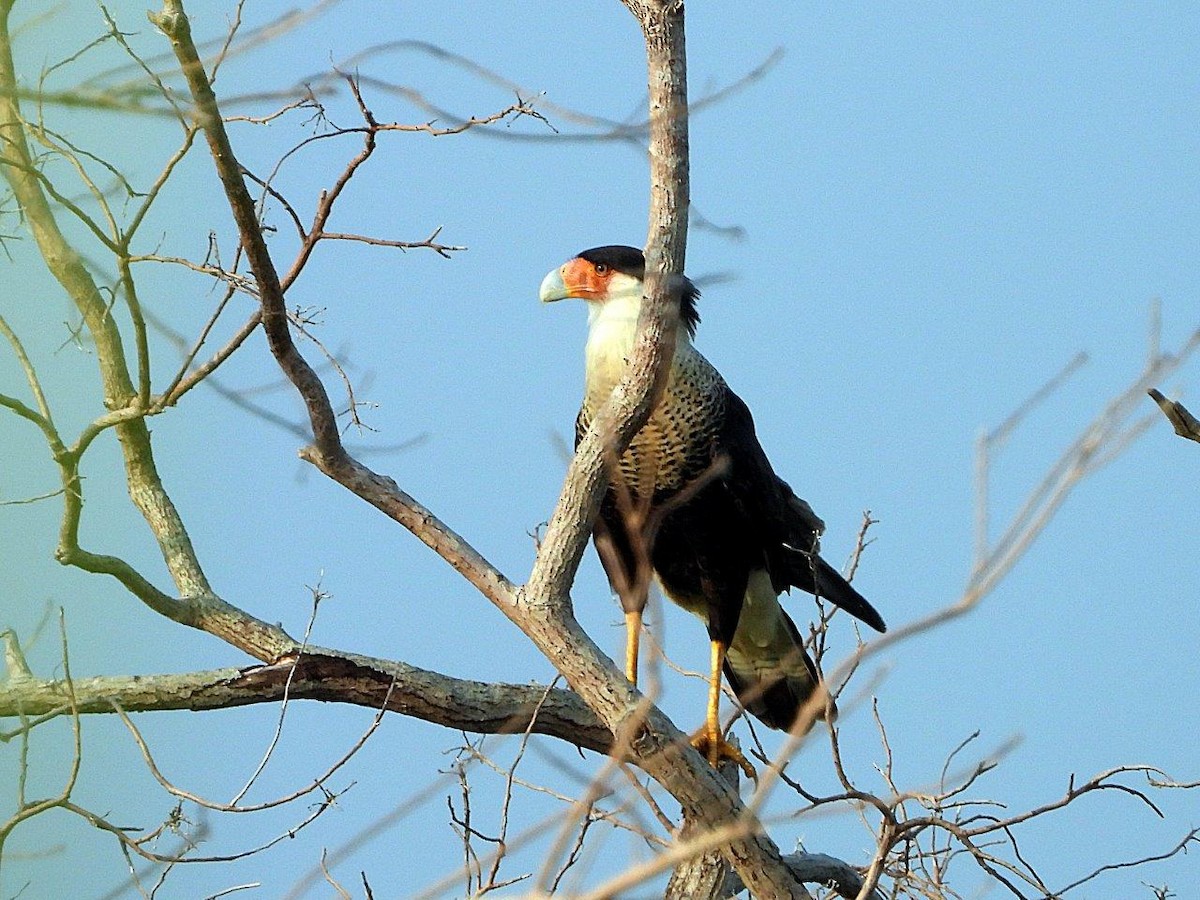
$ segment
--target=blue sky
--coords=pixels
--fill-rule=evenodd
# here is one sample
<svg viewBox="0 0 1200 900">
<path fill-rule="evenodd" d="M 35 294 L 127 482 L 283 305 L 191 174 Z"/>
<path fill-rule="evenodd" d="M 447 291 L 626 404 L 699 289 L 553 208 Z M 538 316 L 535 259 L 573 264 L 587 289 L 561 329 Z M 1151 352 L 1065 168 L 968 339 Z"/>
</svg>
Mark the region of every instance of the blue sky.
<svg viewBox="0 0 1200 900">
<path fill-rule="evenodd" d="M 1200 23 L 1185 4 L 887 4 L 859 7 L 773 3 L 740 14 L 697 3 L 688 16 L 692 98 L 733 83 L 780 49 L 784 54 L 762 79 L 692 119 L 692 200 L 707 221 L 744 230 L 744 240 L 693 225 L 687 267 L 705 285 L 698 345 L 754 410 L 761 439 L 776 468 L 827 522 L 826 556 L 846 559 L 864 509 L 880 520 L 855 583 L 896 626 L 956 600 L 971 570 L 973 442 L 993 427 L 1081 350 L 1091 360 L 1006 443 L 992 473 L 993 520 L 997 529 L 1084 425 L 1141 371 L 1152 302 L 1161 302 L 1164 347 L 1176 347 L 1198 326 Z M 350 358 L 375 431 L 354 440 L 369 450 L 423 437 L 414 448 L 367 458 L 439 514 L 512 578 L 523 579 L 534 556 L 530 532 L 550 515 L 582 384 L 583 307 L 539 307 L 536 288 L 544 272 L 589 245 L 644 242 L 647 201 L 646 159 L 627 143 L 556 141 L 542 123 L 527 119 L 460 138 L 391 134 L 349 191 L 331 227 L 412 241 L 441 226 L 443 240 L 471 248 L 450 260 L 352 245 L 325 247 L 293 291 L 292 303 L 323 309 L 321 339 Z M 1021 740 L 975 793 L 1017 810 L 1059 798 L 1068 781 L 1123 763 L 1154 763 L 1181 780 L 1197 779 L 1197 450 L 1159 421 L 1115 463 L 1083 483 L 1001 587 L 968 617 L 887 651 L 858 680 L 885 673 L 875 689 L 903 788 L 928 787 L 949 752 L 976 729 L 981 749 Z M 260 617 L 302 633 L 314 583 L 331 592 L 314 626 L 313 641 L 482 680 L 547 682 L 553 671 L 522 635 L 424 547 L 295 459 L 300 442 L 202 390 L 152 425 L 160 464 L 218 593 Z M 222 69 L 219 93 L 292 85 L 383 41 L 420 40 L 457 52 L 559 105 L 614 120 L 638 117 L 646 80 L 639 32 L 616 0 L 573 4 L 343 4 Z M 215 640 L 160 621 L 109 583 L 61 569 L 52 560 L 57 504 L 0 507 L 0 622 L 28 636 L 48 605 L 65 607 L 75 675 L 181 671 L 251 662 Z M 436 778 L 461 736 L 391 716 L 346 774 L 359 784 L 300 840 L 238 865 L 175 871 L 171 896 L 202 896 L 242 882 L 263 881 L 258 897 L 284 896 L 296 875 Z M 1053 887 L 1104 864 L 1166 850 L 1200 819 L 1194 795 L 1158 793 L 1165 823 L 1124 796 L 1093 797 L 1022 833 L 1022 848 Z M 139 717 L 162 768 L 189 790 L 227 799 L 248 777 L 275 729 L 274 709 Z M 37 358 L 66 432 L 99 414 L 87 350 L 63 349 L 67 301 L 37 272 L 26 241 L 5 265 L 3 310 Z M 453 871 L 461 851 L 446 819 L 447 781 L 428 803 L 361 848 L 335 872 L 348 886 L 365 869 L 379 896 L 405 896 Z M 49 818 L 12 839 L 17 855 L 62 840 L 62 855 L 6 864 L 0 894 L 101 896 L 124 877 L 116 848 L 77 822 Z M 81 800 L 128 824 L 154 826 L 169 810 L 118 722 L 88 719 Z M 341 754 L 371 721 L 367 711 L 296 704 L 257 799 L 295 788 Z M 143 237 L 146 251 L 202 257 L 212 229 L 230 254 L 232 231 L 205 157 L 194 155 Z M 122 554 L 165 587 L 161 562 L 126 497 L 110 439 L 92 450 L 84 537 L 94 548 Z M 410 47 L 374 55 L 360 71 L 418 90 L 429 102 L 468 117 L 511 104 L 511 93 Z M 145 185 L 174 145 L 170 124 L 54 109 L 47 114 Z M 872 840 L 853 814 L 791 822 L 794 799 L 780 794 L 770 808 L 776 840 L 863 863 Z M 153 267 L 142 275 L 143 302 L 185 333 L 195 333 L 216 299 L 204 280 Z M 103 29 L 99 12 L 80 4 L 17 37 L 26 73 L 72 53 Z M 54 475 L 31 428 L 1 416 L 5 500 L 50 490 Z M 306 212 L 358 144 L 327 141 L 283 167 L 276 184 Z M 1151 896 L 1143 880 L 1189 895 L 1200 887 L 1193 854 L 1085 886 L 1077 896 Z M 619 615 L 590 553 L 573 593 L 579 619 L 602 646 L 620 652 Z M 260 174 L 313 127 L 297 114 L 266 127 L 234 127 L 235 149 Z M 842 723 L 848 765 L 876 791 L 882 751 L 866 706 Z M 270 822 L 215 820 L 207 851 L 237 850 L 294 822 L 288 813 Z M 702 669 L 707 641 L 689 616 L 667 609 L 663 626 L 671 657 Z M 222 384 L 246 392 L 279 377 L 257 338 L 222 373 Z M 668 675 L 663 705 L 686 730 L 701 718 L 703 686 Z M 67 733 L 45 729 L 33 780 L 48 792 L 61 776 Z M 823 789 L 833 785 L 826 742 L 810 741 L 793 770 Z M 400 96 L 365 89 L 378 118 L 418 123 L 430 117 Z M 553 782 L 570 749 L 545 739 L 527 761 L 529 777 Z M 143 53 L 165 48 L 136 4 L 115 14 Z M 197 35 L 221 35 L 230 14 L 224 3 L 189 3 Z M 623 835 L 607 836 L 595 872 L 611 871 L 640 848 Z M 97 51 L 58 75 L 61 85 L 120 59 Z M 30 652 L 39 675 L 58 671 L 52 630 Z M 273 412 L 297 418 L 298 403 L 282 389 L 252 395 Z M 478 814 L 494 813 L 497 781 L 479 773 Z M 11 357 L 0 353 L 0 391 L 23 394 Z M 1193 394 L 1200 370 L 1194 363 L 1163 387 Z M 294 249 L 282 215 L 272 216 L 281 261 Z M 557 808 L 538 798 L 523 798 L 526 825 Z M 15 748 L 0 746 L 0 785 L 13 783 Z M 177 358 L 160 344 L 154 374 L 167 379 Z M 355 119 L 344 95 L 328 105 L 338 125 Z M 836 622 L 834 653 L 852 648 L 852 630 Z M 251 4 L 249 27 L 276 14 Z M 562 133 L 580 133 L 564 116 L 549 116 Z"/>
</svg>

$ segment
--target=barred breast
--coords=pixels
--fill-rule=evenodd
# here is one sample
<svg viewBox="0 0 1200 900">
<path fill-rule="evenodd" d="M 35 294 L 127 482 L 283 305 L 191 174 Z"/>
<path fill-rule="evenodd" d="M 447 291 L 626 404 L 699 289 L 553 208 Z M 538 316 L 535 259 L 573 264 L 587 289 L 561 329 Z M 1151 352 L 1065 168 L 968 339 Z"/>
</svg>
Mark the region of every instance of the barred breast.
<svg viewBox="0 0 1200 900">
<path fill-rule="evenodd" d="M 663 397 L 619 461 L 619 473 L 626 487 L 636 498 L 651 498 L 657 494 L 677 491 L 702 474 L 712 461 L 715 442 L 724 419 L 727 393 L 723 379 L 713 366 L 689 344 L 678 347 Z M 581 438 L 594 415 L 608 399 L 617 379 L 604 377 L 599 371 L 590 374 L 583 406 L 577 420 L 577 440 Z"/>
</svg>

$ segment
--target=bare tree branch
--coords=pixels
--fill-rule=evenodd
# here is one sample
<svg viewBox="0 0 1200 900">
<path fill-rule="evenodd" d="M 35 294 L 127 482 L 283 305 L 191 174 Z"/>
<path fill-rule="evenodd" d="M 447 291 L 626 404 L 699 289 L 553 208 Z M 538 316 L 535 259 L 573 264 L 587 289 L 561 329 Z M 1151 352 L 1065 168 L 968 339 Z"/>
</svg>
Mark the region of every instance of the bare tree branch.
<svg viewBox="0 0 1200 900">
<path fill-rule="evenodd" d="M 1168 399 L 1156 389 L 1152 388 L 1146 392 L 1155 401 L 1171 423 L 1177 435 L 1193 441 L 1200 442 L 1200 421 L 1185 407 L 1180 403 Z"/>
<path fill-rule="evenodd" d="M 573 692 L 531 684 L 484 683 L 454 678 L 396 662 L 310 647 L 298 660 L 285 658 L 274 664 L 239 669 L 227 668 L 200 672 L 88 678 L 74 682 L 74 708 L 81 714 L 112 714 L 117 706 L 129 712 L 168 710 L 211 710 L 282 701 L 286 689 L 291 699 L 346 703 L 373 709 L 383 708 L 457 730 L 488 734 L 520 733 L 528 726 L 544 694 L 545 700 L 532 730 L 537 733 L 560 737 L 574 745 L 605 753 L 612 747 L 612 735 Z M 33 719 L 17 730 L 0 733 L 0 741 L 10 740 L 45 720 L 69 713 L 72 706 L 65 682 L 12 677 L 0 686 L 0 717 L 23 715 Z"/>
<path fill-rule="evenodd" d="M 395 485 L 353 460 L 342 446 L 329 400 L 318 376 L 298 352 L 290 336 L 279 276 L 269 255 L 216 102 L 192 40 L 180 0 L 168 0 L 153 20 L 171 41 L 189 87 L 259 289 L 263 310 L 263 324 L 271 350 L 307 406 L 315 442 L 302 455 L 329 475 L 392 516 L 449 561 L 525 631 L 643 766 L 704 824 L 725 829 L 734 866 L 752 888 L 784 896 L 803 894 L 779 859 L 777 848 L 751 824 L 735 824 L 741 813 L 736 795 L 721 783 L 660 712 L 643 715 L 627 682 L 578 626 L 570 612 L 568 593 L 605 485 L 605 460 L 611 447 L 623 448 L 644 422 L 664 384 L 674 336 L 672 285 L 664 273 L 682 271 L 688 207 L 686 85 L 682 8 L 676 3 L 628 4 L 640 21 L 647 44 L 652 132 L 651 223 L 647 252 L 647 298 L 628 374 L 579 447 L 526 587 L 520 592 L 477 553 Z"/>
<path fill-rule="evenodd" d="M 839 896 L 851 900 L 861 897 L 865 882 L 860 871 L 849 864 L 828 855 L 816 853 L 795 853 L 783 855 L 783 860 L 798 881 L 808 884 L 817 884 L 829 887 Z M 746 888 L 735 874 L 731 874 L 722 886 L 720 898 L 732 897 Z M 864 900 L 884 900 L 884 893 L 876 888 L 867 893 Z"/>
<path fill-rule="evenodd" d="M 223 59 L 262 36 L 240 37 L 241 2 L 228 32 L 201 57 L 180 0 L 167 0 L 154 21 L 170 39 L 194 107 L 174 88 L 175 70 L 162 74 L 137 55 L 106 10 L 107 34 L 43 73 L 44 77 L 105 43 L 127 53 L 137 83 L 120 102 L 130 109 L 156 89 L 158 111 L 178 118 L 184 137 L 143 194 L 112 164 L 41 122 L 41 101 L 55 101 L 51 92 L 17 87 L 6 29 L 11 0 L 0 1 L 0 166 L 43 257 L 80 312 L 79 337 L 94 340 L 106 407 L 71 443 L 60 434 L 36 373 L 15 332 L 0 323 L 28 385 L 23 397 L 0 395 L 0 406 L 38 428 L 58 469 L 64 505 L 58 559 L 86 571 L 109 574 L 159 614 L 215 635 L 266 663 L 248 668 L 122 678 L 42 681 L 28 669 L 14 635 L 5 635 L 8 679 L 0 682 L 0 715 L 18 719 L 0 740 L 19 742 L 18 816 L 0 825 L 0 845 L 17 824 L 52 807 L 67 810 L 117 839 L 136 888 L 151 898 L 177 861 L 238 859 L 289 838 L 294 830 L 243 853 L 195 857 L 193 834 L 172 854 L 150 847 L 179 824 L 171 818 L 141 838 L 70 798 L 79 767 L 81 714 L 115 712 L 127 723 L 153 776 L 170 794 L 218 811 L 255 811 L 275 804 L 214 803 L 166 781 L 126 710 L 215 709 L 281 700 L 280 723 L 290 701 L 308 699 L 351 704 L 401 714 L 473 733 L 524 733 L 512 767 L 492 763 L 473 741 L 462 760 L 463 803 L 452 814 L 463 840 L 469 891 L 480 894 L 514 883 L 499 872 L 508 851 L 536 835 L 553 838 L 537 886 L 553 891 L 581 859 L 590 826 L 603 821 L 639 835 L 656 855 L 591 892 L 597 897 L 636 890 L 667 869 L 675 869 L 668 896 L 723 897 L 748 886 L 757 896 L 807 896 L 802 883 L 824 884 L 839 896 L 881 900 L 888 880 L 892 896 L 954 896 L 944 879 L 948 863 L 963 856 L 1016 895 L 1030 889 L 1053 896 L 1016 839 L 1025 823 L 1065 808 L 1086 794 L 1117 791 L 1158 812 L 1145 786 L 1127 784 L 1131 773 L 1145 774 L 1152 787 L 1195 788 L 1149 767 L 1117 767 L 1027 811 L 1008 814 L 998 801 L 969 799 L 966 792 L 994 767 L 1002 749 L 948 774 L 973 737 L 954 747 L 935 787 L 905 790 L 898 785 L 883 717 L 874 705 L 886 793 L 862 790 L 843 765 L 837 729 L 831 729 L 832 763 L 843 790 L 825 797 L 811 793 L 783 772 L 801 738 L 799 726 L 774 761 L 748 809 L 652 702 L 632 688 L 574 619 L 570 589 L 613 463 L 656 403 L 673 349 L 675 276 L 683 267 L 689 210 L 686 69 L 681 0 L 622 0 L 642 25 L 648 59 L 649 116 L 632 124 L 611 123 L 610 138 L 633 144 L 651 137 L 651 211 L 647 247 L 647 296 L 629 373 L 578 448 L 528 581 L 517 585 L 391 479 L 364 466 L 348 450 L 321 375 L 302 355 L 294 336 L 312 337 L 304 316 L 284 301 L 321 241 L 431 250 L 446 258 L 460 248 L 437 240 L 405 241 L 327 229 L 337 199 L 370 159 L 379 134 L 391 131 L 441 136 L 538 113 L 525 99 L 489 115 L 413 124 L 379 121 L 362 96 L 360 84 L 386 84 L 332 72 L 347 84 L 363 124 L 311 136 L 283 157 L 328 138 L 357 134 L 363 143 L 315 203 L 309 222 L 275 184 L 279 166 L 261 180 L 239 165 L 225 124 L 271 122 L 294 108 L 314 109 L 319 130 L 328 125 L 318 89 L 286 92 L 284 108 L 266 116 L 222 116 L 212 85 Z M 309 646 L 217 597 L 155 467 L 146 418 L 166 411 L 239 349 L 261 323 L 279 367 L 304 400 L 313 442 L 300 456 L 420 538 L 509 617 L 565 676 L 572 689 L 464 681 L 387 660 Z M 1183 437 L 1200 441 L 1200 422 L 1150 386 L 1200 345 L 1200 331 L 1173 357 L 1153 342 L 1146 370 L 1066 450 L 993 545 L 987 531 L 987 454 L 982 457 L 977 568 L 958 602 L 855 652 L 829 681 L 843 683 L 866 655 L 972 608 L 1009 571 L 1079 481 L 1112 460 L 1149 426 L 1150 417 L 1130 420 L 1141 390 L 1148 389 Z M 203 263 L 130 250 L 155 200 L 202 132 L 238 227 L 233 266 L 222 265 L 213 239 Z M 119 556 L 89 552 L 78 545 L 84 489 L 80 461 L 96 437 L 112 430 L 120 441 L 129 489 L 169 567 L 172 588 L 159 587 Z M 160 394 L 152 393 L 150 345 L 133 262 L 179 264 L 221 281 L 222 299 Z M 795 815 L 848 807 L 860 816 L 877 846 L 861 868 L 816 853 L 782 856 L 757 817 L 772 782 L 785 783 L 807 802 Z M 516 768 L 533 733 L 551 735 L 610 757 L 576 797 L 516 777 Z M 29 737 L 42 723 L 70 715 L 76 752 L 62 792 L 47 804 L 25 798 Z M 466 763 L 486 764 L 505 779 L 498 828 L 488 833 L 466 785 Z M 570 808 L 509 838 L 514 787 L 543 792 Z M 195 363 L 232 297 L 245 295 L 260 307 L 206 363 Z M 282 269 L 270 255 L 263 216 L 277 202 L 290 220 L 300 249 Z M 55 213 L 113 256 L 116 274 L 109 285 L 62 234 Z M 332 869 L 363 835 L 396 820 L 395 810 L 315 864 L 310 877 L 346 897 Z M 985 439 L 993 448 L 1077 365 L 1075 361 Z M 1063 890 L 1070 890 L 1110 870 L 1182 853 L 1197 841 L 1192 830 L 1169 853 L 1101 866 Z M 83 188 L 80 199 L 47 176 L 46 161 L 60 159 Z M 820 667 L 831 610 L 821 609 L 812 634 Z M 326 798 L 301 829 L 336 798 L 321 785 L 330 772 L 283 801 L 320 789 Z M 114 309 L 132 322 L 132 358 L 127 360 Z M 342 378 L 354 416 L 353 386 L 334 355 L 317 343 Z M 22 119 L 20 97 L 38 98 L 36 118 Z M 805 712 L 811 721 L 826 711 L 826 697 L 817 696 Z M 867 543 L 865 516 L 850 574 Z M 153 863 L 149 876 L 134 870 L 138 855 Z M 663 792 L 679 801 L 682 828 Z"/>
</svg>

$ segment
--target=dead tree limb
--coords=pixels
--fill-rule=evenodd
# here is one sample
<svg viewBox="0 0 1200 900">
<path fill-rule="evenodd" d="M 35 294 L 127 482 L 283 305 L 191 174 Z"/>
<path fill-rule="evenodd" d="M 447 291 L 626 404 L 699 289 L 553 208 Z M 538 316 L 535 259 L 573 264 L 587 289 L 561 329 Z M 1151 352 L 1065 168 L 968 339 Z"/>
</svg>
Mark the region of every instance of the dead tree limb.
<svg viewBox="0 0 1200 900">
<path fill-rule="evenodd" d="M 0 718 L 26 715 L 32 726 L 74 710 L 80 714 L 112 714 L 118 707 L 128 712 L 175 710 L 202 711 L 302 699 L 351 704 L 377 710 L 382 708 L 453 729 L 484 734 L 521 733 L 534 719 L 533 732 L 561 738 L 576 746 L 607 754 L 612 745 L 612 734 L 573 692 L 532 684 L 487 683 L 455 678 L 402 663 L 311 647 L 301 656 L 265 665 L 194 672 L 77 679 L 72 684 L 74 707 L 66 682 L 25 677 L 0 683 Z M 0 731 L 0 743 L 23 731 Z"/>
<path fill-rule="evenodd" d="M 675 333 L 670 274 L 682 272 L 688 208 L 686 86 L 682 3 L 627 3 L 641 24 L 647 47 L 651 119 L 651 202 L 646 301 L 639 324 L 639 337 L 626 375 L 577 451 L 526 586 L 518 588 L 393 482 L 354 460 L 342 446 L 334 413 L 319 377 L 298 351 L 290 335 L 282 288 L 204 67 L 193 43 L 181 0 L 168 0 L 152 20 L 169 39 L 183 72 L 260 293 L 264 330 L 272 353 L 305 402 L 315 439 L 302 455 L 322 471 L 382 509 L 446 559 L 531 638 L 617 738 L 619 746 L 678 800 L 687 815 L 720 839 L 735 870 L 753 891 L 767 897 L 805 896 L 774 845 L 740 801 L 660 711 L 647 705 L 573 618 L 569 593 L 606 485 L 606 462 L 615 447 L 618 453 L 645 422 L 666 379 Z M 364 153 L 372 147 L 375 135 L 367 133 Z"/>
<path fill-rule="evenodd" d="M 1200 442 L 1200 421 L 1185 407 L 1181 403 L 1168 399 L 1156 389 L 1152 388 L 1146 392 L 1155 401 L 1171 423 L 1177 435 L 1193 441 Z"/>
</svg>

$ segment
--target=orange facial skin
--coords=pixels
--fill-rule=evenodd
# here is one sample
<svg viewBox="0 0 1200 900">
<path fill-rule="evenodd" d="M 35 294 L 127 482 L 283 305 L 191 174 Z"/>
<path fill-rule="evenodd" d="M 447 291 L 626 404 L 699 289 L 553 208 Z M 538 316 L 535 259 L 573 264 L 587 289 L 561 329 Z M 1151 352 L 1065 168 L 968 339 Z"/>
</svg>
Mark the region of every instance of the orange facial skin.
<svg viewBox="0 0 1200 900">
<path fill-rule="evenodd" d="M 560 269 L 560 275 L 570 297 L 593 301 L 605 299 L 614 270 L 607 264 L 593 264 L 580 256 L 564 264 Z"/>
</svg>

